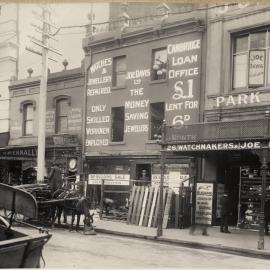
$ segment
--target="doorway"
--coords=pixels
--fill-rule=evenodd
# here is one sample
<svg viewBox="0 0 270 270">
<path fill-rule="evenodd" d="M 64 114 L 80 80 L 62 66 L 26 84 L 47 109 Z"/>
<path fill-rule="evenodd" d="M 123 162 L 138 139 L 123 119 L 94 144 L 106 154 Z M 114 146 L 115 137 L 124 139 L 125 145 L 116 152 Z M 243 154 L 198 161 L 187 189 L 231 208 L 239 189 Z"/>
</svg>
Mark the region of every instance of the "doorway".
<svg viewBox="0 0 270 270">
<path fill-rule="evenodd" d="M 141 181 L 140 184 L 143 185 L 149 185 L 151 182 L 151 164 L 136 164 L 136 179 Z"/>
</svg>

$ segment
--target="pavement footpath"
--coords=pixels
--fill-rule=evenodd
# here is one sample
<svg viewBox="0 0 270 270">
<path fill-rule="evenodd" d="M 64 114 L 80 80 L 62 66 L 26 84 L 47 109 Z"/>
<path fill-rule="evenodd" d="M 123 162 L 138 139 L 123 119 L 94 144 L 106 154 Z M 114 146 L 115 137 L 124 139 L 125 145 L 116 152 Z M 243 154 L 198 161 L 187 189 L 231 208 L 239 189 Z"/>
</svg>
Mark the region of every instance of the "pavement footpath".
<svg viewBox="0 0 270 270">
<path fill-rule="evenodd" d="M 231 227 L 230 229 L 231 233 L 229 234 L 220 232 L 218 227 L 213 226 L 208 228 L 208 236 L 202 235 L 202 231 L 199 227 L 192 236 L 189 232 L 189 229 L 163 229 L 163 235 L 160 237 L 156 237 L 157 228 L 139 226 L 128 224 L 124 222 L 114 221 L 96 218 L 94 220 L 95 231 L 98 233 L 106 233 L 121 236 L 150 240 L 162 243 L 177 245 L 185 247 L 202 249 L 206 250 L 252 257 L 270 259 L 270 236 L 264 236 L 264 250 L 258 250 L 257 245 L 259 238 L 259 232 L 257 231 L 244 230 Z"/>
</svg>

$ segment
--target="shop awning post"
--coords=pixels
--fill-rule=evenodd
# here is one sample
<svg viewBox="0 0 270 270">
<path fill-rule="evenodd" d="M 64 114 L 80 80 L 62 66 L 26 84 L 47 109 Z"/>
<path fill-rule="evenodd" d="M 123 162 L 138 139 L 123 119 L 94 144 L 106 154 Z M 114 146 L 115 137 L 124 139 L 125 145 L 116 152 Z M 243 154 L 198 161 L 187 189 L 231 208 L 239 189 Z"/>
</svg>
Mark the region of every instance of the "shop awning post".
<svg viewBox="0 0 270 270">
<path fill-rule="evenodd" d="M 261 174 L 262 178 L 261 195 L 261 200 L 260 217 L 259 221 L 260 225 L 259 236 L 258 244 L 257 248 L 260 250 L 264 250 L 264 239 L 265 219 L 265 208 L 266 188 L 266 182 L 268 170 L 268 164 L 269 144 L 269 121 L 270 111 L 266 111 L 265 114 L 265 123 L 266 121 L 265 128 L 265 138 L 263 147 L 262 152 L 262 159 Z"/>
<path fill-rule="evenodd" d="M 164 202 L 163 193 L 164 182 L 165 166 L 165 151 L 164 147 L 165 137 L 165 121 L 163 121 L 163 123 L 161 127 L 161 135 L 159 135 L 155 136 L 157 140 L 157 144 L 158 142 L 161 146 L 160 155 L 160 167 L 161 173 L 160 182 L 159 193 L 160 191 L 159 200 L 158 218 L 157 221 L 157 237 L 159 237 L 163 235 L 162 225 L 163 221 L 163 200 Z"/>
</svg>

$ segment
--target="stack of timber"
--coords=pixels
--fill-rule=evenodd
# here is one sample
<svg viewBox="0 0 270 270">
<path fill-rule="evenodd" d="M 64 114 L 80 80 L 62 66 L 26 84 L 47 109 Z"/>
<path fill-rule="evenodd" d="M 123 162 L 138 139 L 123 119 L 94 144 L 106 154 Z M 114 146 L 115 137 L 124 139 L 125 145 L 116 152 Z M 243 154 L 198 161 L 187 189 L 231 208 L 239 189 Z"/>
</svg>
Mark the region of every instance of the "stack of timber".
<svg viewBox="0 0 270 270">
<path fill-rule="evenodd" d="M 127 224 L 133 224 L 141 226 L 153 227 L 157 227 L 157 222 L 159 205 L 160 191 L 159 187 L 134 186 L 131 193 L 129 204 L 129 209 L 127 219 Z M 164 212 L 162 228 L 167 228 L 171 208 L 171 204 L 173 192 L 170 188 L 163 188 L 163 214 Z"/>
</svg>

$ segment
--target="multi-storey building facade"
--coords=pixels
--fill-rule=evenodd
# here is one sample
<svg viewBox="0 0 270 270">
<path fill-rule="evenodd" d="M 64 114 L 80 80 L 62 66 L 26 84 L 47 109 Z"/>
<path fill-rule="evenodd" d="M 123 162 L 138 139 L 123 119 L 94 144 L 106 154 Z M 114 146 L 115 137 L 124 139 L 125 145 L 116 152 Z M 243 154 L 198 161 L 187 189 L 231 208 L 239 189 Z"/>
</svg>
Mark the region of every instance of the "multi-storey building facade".
<svg viewBox="0 0 270 270">
<path fill-rule="evenodd" d="M 161 134 L 161 126 L 164 119 L 169 126 L 184 122 L 195 123 L 199 121 L 200 110 L 202 61 L 204 48 L 204 28 L 200 20 L 205 14 L 199 11 L 192 14 L 170 16 L 165 20 L 167 6 L 162 6 L 164 18 L 159 13 L 149 21 L 148 25 L 142 24 L 122 30 L 120 25 L 118 29 L 105 33 L 99 34 L 84 40 L 84 50 L 90 55 L 85 60 L 90 63 L 88 71 L 86 95 L 86 117 L 85 156 L 88 167 L 89 185 L 100 184 L 101 178 L 115 180 L 109 189 L 128 190 L 131 180 L 142 180 L 142 171 L 146 170 L 147 181 L 143 184 L 158 184 L 160 177 L 160 147 L 157 143 L 156 136 Z M 169 181 L 172 188 L 179 189 L 179 179 L 169 179 L 173 174 L 182 179 L 190 176 L 190 170 L 194 170 L 194 158 L 171 156 L 168 160 L 168 169 L 165 176 L 167 186 Z M 118 195 L 112 194 L 116 200 Z M 127 18 L 124 12 L 122 18 Z"/>
<path fill-rule="evenodd" d="M 194 177 L 190 183 L 198 188 L 196 195 L 204 193 L 206 197 L 193 201 L 195 221 L 201 223 L 214 224 L 219 216 L 219 198 L 227 188 L 232 204 L 232 213 L 231 224 L 239 224 L 248 204 L 252 206 L 255 213 L 260 211 L 260 200 L 254 200 L 254 196 L 261 194 L 261 176 L 258 169 L 265 161 L 262 149 L 269 136 L 265 114 L 269 109 L 269 38 L 268 5 L 248 4 L 243 5 L 215 6 L 209 5 L 173 15 L 173 10 L 169 11 L 170 4 L 162 6 L 164 17 L 159 15 L 159 19 L 141 23 L 142 19 L 134 20 L 126 8 L 118 21 L 123 23 L 121 30 L 110 31 L 84 40 L 84 49 L 88 55 L 89 65 L 86 94 L 87 103 L 86 112 L 85 154 L 88 165 L 89 184 L 100 184 L 100 179 L 115 179 L 115 185 L 124 185 L 132 179 L 140 179 L 142 170 L 146 170 L 151 184 L 159 183 L 160 171 L 160 146 L 156 143 L 155 136 L 160 134 L 162 121 L 166 122 L 163 145 L 166 155 L 165 184 L 173 188 L 180 185 L 185 177 Z M 255 192 L 247 195 L 245 181 L 252 177 L 256 180 L 250 187 Z M 259 224 L 258 215 L 254 216 L 254 224 Z"/>
<path fill-rule="evenodd" d="M 84 81 L 84 73 L 82 68 L 68 70 L 64 70 L 60 72 L 49 74 L 48 79 L 46 122 L 46 166 L 48 170 L 54 160 L 58 161 L 66 175 L 71 174 L 77 171 L 81 153 L 82 116 L 82 112 Z M 1 161 L 2 167 L 8 168 L 8 178 L 4 180 L 10 183 L 25 183 L 33 181 L 30 174 L 34 173 L 33 168 L 36 167 L 38 134 L 40 77 L 29 78 L 17 81 L 13 81 L 9 87 L 11 100 L 10 101 L 10 136 L 8 146 L 0 151 Z M 29 70 L 30 74 L 33 71 Z"/>
</svg>

